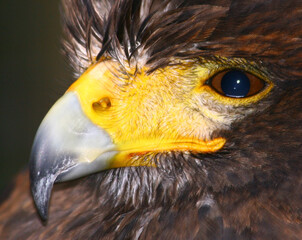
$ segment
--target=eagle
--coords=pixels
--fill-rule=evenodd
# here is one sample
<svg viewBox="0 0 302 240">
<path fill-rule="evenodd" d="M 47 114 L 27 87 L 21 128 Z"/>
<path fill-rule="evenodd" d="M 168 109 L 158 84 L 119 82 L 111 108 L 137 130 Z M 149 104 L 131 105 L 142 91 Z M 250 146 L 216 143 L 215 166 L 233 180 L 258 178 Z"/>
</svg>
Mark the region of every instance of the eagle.
<svg viewBox="0 0 302 240">
<path fill-rule="evenodd" d="M 28 170 L 17 175 L 10 193 L 2 198 L 0 209 L 0 239 L 233 239 L 302 239 L 302 23 L 302 2 L 297 0 L 62 0 L 64 38 L 63 50 L 74 70 L 75 81 L 49 111 L 39 127 L 33 145 Z"/>
</svg>

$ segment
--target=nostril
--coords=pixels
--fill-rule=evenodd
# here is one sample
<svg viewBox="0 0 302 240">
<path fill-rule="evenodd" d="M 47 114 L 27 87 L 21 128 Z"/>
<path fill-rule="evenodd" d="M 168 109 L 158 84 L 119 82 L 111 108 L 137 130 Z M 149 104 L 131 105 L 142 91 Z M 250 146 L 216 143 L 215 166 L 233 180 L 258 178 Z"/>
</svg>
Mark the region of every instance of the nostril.
<svg viewBox="0 0 302 240">
<path fill-rule="evenodd" d="M 92 106 L 95 111 L 101 111 L 108 110 L 111 106 L 111 102 L 109 98 L 107 97 L 105 97 L 101 99 L 97 102 L 94 102 Z"/>
</svg>

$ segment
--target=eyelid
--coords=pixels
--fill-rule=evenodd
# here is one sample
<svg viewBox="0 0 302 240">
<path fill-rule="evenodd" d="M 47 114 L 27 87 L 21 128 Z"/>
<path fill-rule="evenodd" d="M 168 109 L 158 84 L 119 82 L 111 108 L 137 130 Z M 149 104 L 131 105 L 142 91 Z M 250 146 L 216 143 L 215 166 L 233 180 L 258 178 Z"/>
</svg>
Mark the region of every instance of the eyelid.
<svg viewBox="0 0 302 240">
<path fill-rule="evenodd" d="M 255 67 L 255 71 L 252 71 L 254 68 L 251 70 L 245 67 L 240 68 L 238 67 L 225 67 L 221 68 L 215 67 L 217 68 L 212 68 L 209 73 L 207 79 L 201 80 L 202 81 L 200 87 L 198 88 L 198 92 L 205 92 L 209 93 L 217 100 L 223 104 L 227 105 L 240 106 L 244 106 L 252 104 L 257 102 L 264 98 L 272 89 L 274 85 L 269 79 L 264 70 L 264 74 L 263 72 L 256 70 L 260 68 Z M 212 86 L 210 86 L 211 81 L 213 77 L 220 73 L 222 73 L 231 70 L 238 70 L 243 72 L 248 73 L 262 80 L 264 84 L 263 90 L 258 93 L 249 95 L 249 96 L 241 98 L 234 98 L 225 96 L 217 91 L 218 90 L 214 90 Z"/>
<path fill-rule="evenodd" d="M 267 83 L 263 79 L 256 76 L 255 75 L 245 71 L 234 69 L 226 69 L 228 70 L 221 71 L 216 74 L 209 79 L 208 85 L 211 86 L 214 90 L 223 95 L 225 95 L 221 87 L 221 81 L 225 74 L 234 70 L 240 71 L 245 74 L 248 78 L 250 82 L 250 89 L 247 95 L 245 96 L 246 98 L 254 95 L 259 93 L 260 92 L 265 88 Z"/>
</svg>

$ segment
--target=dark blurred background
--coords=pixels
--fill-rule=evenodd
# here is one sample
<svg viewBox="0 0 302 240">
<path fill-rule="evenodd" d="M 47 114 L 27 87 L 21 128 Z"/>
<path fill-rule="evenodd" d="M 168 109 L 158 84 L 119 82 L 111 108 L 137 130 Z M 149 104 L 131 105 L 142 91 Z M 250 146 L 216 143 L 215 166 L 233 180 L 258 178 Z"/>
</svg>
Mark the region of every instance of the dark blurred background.
<svg viewBox="0 0 302 240">
<path fill-rule="evenodd" d="M 0 1 L 0 22 L 1 26 L 0 51 L 1 58 L 0 71 L 0 159 L 0 190 L 2 190 L 15 175 L 27 166 L 31 147 L 35 133 L 41 121 L 51 106 L 64 92 L 68 87 L 71 82 L 72 76 L 70 68 L 60 51 L 62 34 L 60 25 L 61 21 L 59 7 L 59 0 L 44 1 L 30 0 L 9 0 L 11 1 Z"/>
</svg>

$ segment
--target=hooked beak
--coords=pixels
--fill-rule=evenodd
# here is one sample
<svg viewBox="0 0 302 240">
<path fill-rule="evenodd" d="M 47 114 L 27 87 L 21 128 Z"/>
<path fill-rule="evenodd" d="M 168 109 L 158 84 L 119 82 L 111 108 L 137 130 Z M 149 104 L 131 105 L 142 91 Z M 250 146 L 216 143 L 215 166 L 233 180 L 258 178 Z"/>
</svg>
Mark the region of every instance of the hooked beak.
<svg viewBox="0 0 302 240">
<path fill-rule="evenodd" d="M 42 122 L 37 132 L 32 149 L 30 160 L 30 171 L 31 189 L 36 206 L 42 219 L 46 220 L 51 192 L 54 182 L 70 180 L 106 169 L 110 166 L 110 162 L 117 153 L 116 148 L 106 131 L 92 123 L 83 113 L 76 94 L 72 92 L 68 92 L 53 106 Z"/>
</svg>

